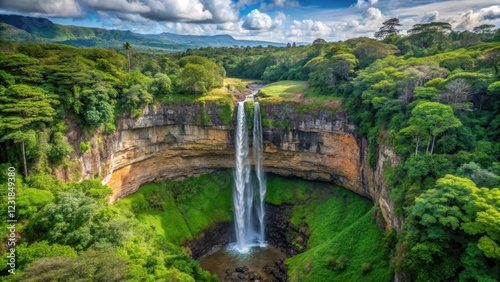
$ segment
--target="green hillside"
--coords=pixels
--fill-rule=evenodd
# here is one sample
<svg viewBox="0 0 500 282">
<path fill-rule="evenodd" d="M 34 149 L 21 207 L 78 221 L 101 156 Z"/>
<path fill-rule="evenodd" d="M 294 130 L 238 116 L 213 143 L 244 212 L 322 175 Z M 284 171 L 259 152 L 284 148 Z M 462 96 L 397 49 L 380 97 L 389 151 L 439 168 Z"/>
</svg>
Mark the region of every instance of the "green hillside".
<svg viewBox="0 0 500 282">
<path fill-rule="evenodd" d="M 284 44 L 271 42 L 259 41 L 237 40 L 229 35 L 201 36 L 183 35 L 170 33 L 154 34 L 140 34 L 129 31 L 113 30 L 56 24 L 45 18 L 37 18 L 12 15 L 0 15 L 0 23 L 2 23 L 2 36 L 4 41 L 23 42 L 55 42 L 80 47 L 121 48 L 124 42 L 130 42 L 137 49 L 159 49 L 175 51 L 185 50 L 189 48 L 207 47 L 242 46 L 265 46 L 269 45 L 284 46 Z"/>
</svg>

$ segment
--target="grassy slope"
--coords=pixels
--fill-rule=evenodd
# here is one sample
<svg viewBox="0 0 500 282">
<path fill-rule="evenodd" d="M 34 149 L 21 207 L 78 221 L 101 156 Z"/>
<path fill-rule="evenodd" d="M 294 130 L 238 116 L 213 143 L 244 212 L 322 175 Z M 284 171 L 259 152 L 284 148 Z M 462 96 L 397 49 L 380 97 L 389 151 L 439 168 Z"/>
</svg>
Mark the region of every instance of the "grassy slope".
<svg viewBox="0 0 500 282">
<path fill-rule="evenodd" d="M 292 223 L 297 226 L 304 220 L 308 224 L 311 234 L 308 243 L 308 250 L 287 260 L 289 268 L 289 276 L 291 281 L 390 281 L 390 271 L 387 260 L 384 256 L 384 247 L 382 243 L 383 232 L 371 221 L 371 209 L 372 205 L 370 201 L 340 187 L 335 187 L 325 184 L 288 179 L 272 177 L 268 180 L 268 192 L 266 200 L 277 205 L 284 202 L 295 204 L 292 216 Z M 334 270 L 334 267 L 328 265 L 328 259 L 335 260 L 343 256 L 346 260 L 345 270 Z M 369 264 L 372 270 L 363 275 L 362 264 Z M 310 264 L 310 271 L 306 270 Z"/>
<path fill-rule="evenodd" d="M 249 79 L 231 78 L 225 78 L 223 86 L 218 88 L 212 89 L 207 93 L 203 95 L 197 95 L 189 94 L 191 95 L 183 94 L 173 94 L 170 99 L 173 101 L 196 102 L 216 102 L 233 104 L 236 100 L 233 93 L 228 89 L 241 90 L 247 87 L 245 85 L 252 83 L 258 83 L 262 81 Z"/>
<path fill-rule="evenodd" d="M 259 95 L 260 100 L 270 103 L 295 102 L 312 104 L 320 106 L 325 104 L 329 106 L 339 106 L 342 98 L 329 95 L 320 95 L 315 88 L 310 88 L 308 83 L 305 81 L 298 81 L 286 80 L 269 84 L 262 88 Z"/>
<path fill-rule="evenodd" d="M 308 242 L 308 250 L 287 260 L 291 281 L 390 281 L 390 271 L 385 254 L 382 237 L 383 233 L 371 220 L 371 202 L 345 189 L 324 183 L 313 182 L 292 178 L 286 178 L 270 175 L 267 180 L 268 190 L 266 201 L 273 204 L 294 203 L 291 223 L 298 227 L 304 221 L 308 224 L 311 235 Z M 226 171 L 187 179 L 182 182 L 167 180 L 157 184 L 148 184 L 141 187 L 138 192 L 118 202 L 119 206 L 135 211 L 137 217 L 147 225 L 153 226 L 158 234 L 164 236 L 172 243 L 179 244 L 187 239 L 191 239 L 200 231 L 217 222 L 232 220 L 232 177 L 230 171 Z M 328 259 L 335 259 L 346 257 L 346 268 L 341 271 L 335 271 L 328 263 Z M 150 202 L 156 195 L 164 202 L 164 209 L 152 209 Z M 372 270 L 364 275 L 362 270 L 362 264 L 369 264 Z M 311 267 L 310 272 L 306 270 L 309 263 Z"/>
<path fill-rule="evenodd" d="M 274 98 L 275 99 L 298 100 L 307 90 L 308 86 L 307 82 L 303 81 L 297 81 L 287 80 L 285 81 L 281 81 L 269 84 L 262 88 L 260 91 L 259 97 L 266 99 Z"/>
<path fill-rule="evenodd" d="M 186 195 L 181 195 L 176 203 L 173 190 L 176 184 L 175 181 L 167 180 L 157 184 L 153 183 L 142 186 L 136 193 L 121 200 L 118 203 L 121 207 L 135 211 L 137 218 L 148 225 L 153 226 L 157 233 L 165 237 L 171 242 L 178 245 L 187 239 L 192 239 L 197 233 L 215 223 L 225 221 L 230 221 L 232 218 L 231 176 L 229 172 L 221 172 L 190 178 L 180 183 L 179 189 L 186 187 Z M 147 200 L 158 194 L 164 203 L 164 209 L 153 209 Z"/>
</svg>

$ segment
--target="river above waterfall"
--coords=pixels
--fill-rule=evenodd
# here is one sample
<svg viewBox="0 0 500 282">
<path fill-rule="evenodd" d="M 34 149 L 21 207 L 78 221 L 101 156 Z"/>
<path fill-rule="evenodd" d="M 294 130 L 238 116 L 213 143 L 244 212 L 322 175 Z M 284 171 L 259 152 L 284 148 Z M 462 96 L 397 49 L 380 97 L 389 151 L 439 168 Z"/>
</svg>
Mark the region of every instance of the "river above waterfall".
<svg viewBox="0 0 500 282">
<path fill-rule="evenodd" d="M 267 265 L 275 266 L 275 262 L 280 259 L 285 259 L 286 257 L 285 253 L 278 248 L 272 246 L 262 247 L 255 247 L 248 253 L 242 254 L 236 251 L 232 250 L 230 245 L 226 245 L 217 251 L 203 258 L 199 262 L 201 268 L 217 275 L 220 281 L 224 281 L 228 273 L 232 273 L 237 272 L 235 268 L 240 268 L 246 266 L 248 269 L 248 273 L 258 274 L 262 277 L 259 280 L 263 281 L 267 279 L 273 279 L 272 276 L 264 271 L 264 267 Z"/>
</svg>

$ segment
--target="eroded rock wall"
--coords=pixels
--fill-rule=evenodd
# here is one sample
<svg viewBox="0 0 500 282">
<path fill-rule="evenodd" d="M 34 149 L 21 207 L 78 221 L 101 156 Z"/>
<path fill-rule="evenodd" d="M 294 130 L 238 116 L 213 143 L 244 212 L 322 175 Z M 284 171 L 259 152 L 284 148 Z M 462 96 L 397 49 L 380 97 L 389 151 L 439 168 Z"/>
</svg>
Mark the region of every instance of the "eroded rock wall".
<svg viewBox="0 0 500 282">
<path fill-rule="evenodd" d="M 119 119 L 117 131 L 111 135 L 97 134 L 89 138 L 82 135 L 76 126 L 67 136 L 77 149 L 75 153 L 78 164 L 69 169 L 59 171 L 58 175 L 69 180 L 71 175 L 80 175 L 80 179 L 99 175 L 113 191 L 112 201 L 134 193 L 142 184 L 166 178 L 178 179 L 233 167 L 234 163 L 233 124 L 224 121 L 223 115 L 227 113 L 226 105 L 190 103 L 146 107 L 139 118 L 125 116 Z M 367 140 L 356 137 L 354 125 L 348 122 L 346 115 L 343 111 L 322 110 L 312 113 L 299 113 L 294 104 L 261 104 L 266 126 L 263 133 L 265 150 L 263 163 L 266 171 L 286 176 L 295 176 L 313 180 L 320 180 L 332 182 L 371 199 L 380 206 L 388 228 L 394 227 L 399 228 L 398 220 L 393 214 L 393 205 L 389 198 L 389 192 L 383 174 L 384 165 L 388 163 L 393 165 L 398 163 L 397 157 L 391 149 L 383 146 L 379 147 L 377 169 L 372 169 L 367 163 Z M 92 148 L 89 152 L 78 152 L 78 143 L 89 140 Z M 81 170 L 81 173 L 74 173 L 73 169 Z"/>
</svg>

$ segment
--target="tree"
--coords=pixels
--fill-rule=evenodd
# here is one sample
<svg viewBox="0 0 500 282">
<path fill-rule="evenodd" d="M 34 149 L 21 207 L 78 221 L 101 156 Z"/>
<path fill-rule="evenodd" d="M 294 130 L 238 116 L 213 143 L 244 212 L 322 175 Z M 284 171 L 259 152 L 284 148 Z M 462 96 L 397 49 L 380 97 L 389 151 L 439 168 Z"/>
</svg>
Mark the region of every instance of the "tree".
<svg viewBox="0 0 500 282">
<path fill-rule="evenodd" d="M 51 245 L 46 241 L 38 241 L 28 245 L 27 243 L 23 243 L 16 248 L 16 250 L 19 254 L 18 259 L 18 267 L 22 269 L 25 266 L 38 260 L 39 259 L 47 257 L 58 257 L 63 256 L 69 258 L 74 258 L 78 256 L 75 250 L 69 246 L 62 245 L 56 244 Z"/>
<path fill-rule="evenodd" d="M 25 146 L 25 141 L 30 134 L 30 130 L 39 125 L 45 124 L 52 122 L 53 118 L 56 113 L 52 106 L 55 102 L 45 91 L 37 87 L 33 87 L 23 84 L 14 84 L 5 89 L 0 89 L 0 103 L 3 105 L 0 108 L 0 141 L 11 140 L 15 142 L 20 142 L 23 159 L 23 168 L 25 176 L 28 177 Z"/>
<path fill-rule="evenodd" d="M 117 92 L 112 88 L 106 85 L 99 85 L 91 89 L 86 89 L 81 92 L 82 100 L 83 103 L 81 111 L 84 117 L 86 122 L 91 126 L 96 127 L 104 123 L 108 123 L 114 120 L 114 107 L 113 98 L 117 97 Z"/>
<path fill-rule="evenodd" d="M 126 281 L 129 267 L 128 263 L 122 258 L 112 251 L 96 251 L 92 250 L 83 253 L 77 257 L 58 256 L 43 258 L 27 266 L 21 275 L 15 278 L 14 281 L 107 281 L 111 282 L 116 281 Z"/>
<path fill-rule="evenodd" d="M 128 71 L 130 71 L 131 67 L 131 63 L 130 58 L 132 46 L 129 42 L 125 42 L 123 46 L 126 50 L 127 54 L 128 67 Z"/>
<path fill-rule="evenodd" d="M 435 142 L 437 137 L 448 129 L 461 126 L 461 122 L 454 116 L 452 107 L 436 102 L 420 102 L 412 111 L 412 115 L 408 122 L 412 126 L 427 130 L 433 141 L 428 143 L 426 152 L 429 152 L 429 146 L 431 155 L 433 153 Z"/>
<path fill-rule="evenodd" d="M 465 177 L 471 179 L 479 187 L 489 187 L 491 188 L 496 187 L 500 187 L 500 177 L 494 173 L 482 168 L 477 164 L 473 162 L 468 163 L 464 164 L 457 170 L 457 176 Z"/>
<path fill-rule="evenodd" d="M 433 46 L 439 47 L 445 42 L 452 30 L 451 24 L 444 22 L 433 22 L 427 23 L 417 24 L 413 25 L 412 29 L 408 30 L 410 41 L 415 44 L 419 47 L 424 48 L 429 48 Z"/>
<path fill-rule="evenodd" d="M 203 66 L 196 64 L 189 63 L 183 67 L 179 75 L 179 81 L 181 89 L 185 92 L 189 93 L 189 92 L 197 94 L 204 93 L 207 91 L 210 79 L 210 74 Z"/>
<path fill-rule="evenodd" d="M 458 39 L 461 47 L 468 47 L 479 43 L 480 41 L 480 36 L 477 34 L 466 30 L 466 31 L 461 32 L 458 36 Z"/>
<path fill-rule="evenodd" d="M 391 18 L 383 23 L 383 26 L 378 30 L 380 31 L 375 32 L 375 37 L 378 39 L 384 39 L 391 35 L 397 35 L 399 34 L 401 30 L 397 29 L 398 26 L 402 26 L 399 22 L 399 18 Z"/>
<path fill-rule="evenodd" d="M 318 38 L 314 40 L 312 44 L 315 45 L 319 45 L 328 43 L 325 41 L 327 40 L 325 40 L 321 38 Z"/>
<path fill-rule="evenodd" d="M 20 217 L 25 218 L 29 218 L 46 205 L 54 200 L 53 194 L 49 191 L 42 190 L 34 188 L 29 188 L 23 190 L 19 195 L 17 201 L 17 206 L 20 208 L 18 213 Z"/>
<path fill-rule="evenodd" d="M 454 109 L 459 110 L 469 109 L 471 107 L 470 103 L 467 103 L 472 93 L 472 88 L 470 84 L 464 79 L 458 78 L 460 79 L 455 79 L 446 85 L 446 91 L 443 93 L 437 96 L 438 101 L 448 105 L 451 105 Z"/>
<path fill-rule="evenodd" d="M 395 46 L 381 42 L 371 39 L 367 39 L 369 40 L 364 40 L 356 43 L 356 45 L 352 51 L 352 52 L 356 57 L 358 59 L 360 68 L 364 68 L 366 67 L 378 59 L 384 58 L 397 52 L 397 48 Z"/>
<path fill-rule="evenodd" d="M 480 57 L 480 61 L 482 62 L 484 66 L 491 67 L 493 67 L 495 71 L 495 75 L 499 73 L 499 70 L 498 66 L 500 63 L 500 47 L 496 47 L 487 51 Z"/>
<path fill-rule="evenodd" d="M 405 242 L 409 249 L 403 262 L 408 268 L 413 277 L 412 281 L 449 281 L 460 280 L 493 281 L 500 276 L 499 260 L 500 256 L 500 228 L 498 215 L 500 208 L 500 192 L 499 188 L 489 189 L 479 189 L 471 180 L 450 175 L 446 176 L 436 181 L 435 187 L 427 191 L 418 197 L 407 218 Z"/>
<path fill-rule="evenodd" d="M 224 68 L 204 57 L 198 56 L 187 56 L 179 59 L 179 65 L 184 68 L 189 64 L 197 65 L 203 68 L 206 72 L 208 76 L 205 81 L 203 81 L 204 86 L 206 91 L 215 87 L 219 87 L 223 85 L 223 78 L 226 74 Z"/>
<path fill-rule="evenodd" d="M 149 91 L 152 94 L 156 97 L 166 97 L 171 94 L 171 81 L 169 77 L 165 74 L 161 73 L 157 73 L 154 77 L 154 78 L 150 86 Z"/>
<path fill-rule="evenodd" d="M 495 25 L 489 24 L 483 24 L 479 26 L 473 28 L 473 32 L 478 34 L 482 34 L 493 33 L 493 29 L 495 28 Z"/>
<path fill-rule="evenodd" d="M 429 141 L 430 137 L 428 132 L 423 125 L 416 125 L 414 124 L 402 129 L 401 129 L 400 133 L 406 136 L 408 136 L 413 138 L 415 143 L 415 155 L 419 154 L 418 153 L 419 148 L 422 142 Z"/>
</svg>

